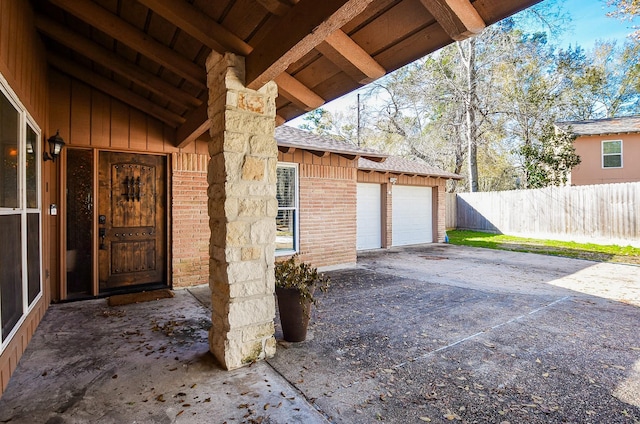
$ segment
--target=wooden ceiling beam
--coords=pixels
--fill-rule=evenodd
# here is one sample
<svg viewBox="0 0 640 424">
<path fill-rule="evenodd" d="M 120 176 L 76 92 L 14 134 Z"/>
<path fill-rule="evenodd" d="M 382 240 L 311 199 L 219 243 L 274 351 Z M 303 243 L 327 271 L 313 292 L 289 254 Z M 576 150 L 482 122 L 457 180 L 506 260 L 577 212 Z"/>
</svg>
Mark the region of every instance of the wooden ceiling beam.
<svg viewBox="0 0 640 424">
<path fill-rule="evenodd" d="M 321 43 L 330 34 L 337 30 L 364 10 L 374 0 L 324 0 L 320 2 L 316 0 L 302 0 L 281 17 L 282 25 L 276 27 L 260 41 L 246 59 L 246 84 L 248 88 L 258 89 L 266 83 L 285 71 L 289 65 L 299 59 Z M 282 29 L 286 22 L 286 30 Z"/>
<path fill-rule="evenodd" d="M 367 84 L 385 75 L 387 71 L 352 39 L 345 33 L 341 30 L 338 30 L 328 36 L 323 43 L 319 44 L 316 48 L 321 53 L 339 67 L 353 79 L 361 84 Z"/>
<path fill-rule="evenodd" d="M 291 8 L 292 4 L 288 2 L 279 0 L 257 0 L 257 2 L 261 4 L 266 10 L 275 15 L 280 16 L 284 15 L 287 11 Z M 297 2 L 297 0 L 292 1 Z"/>
<path fill-rule="evenodd" d="M 203 103 L 200 107 L 196 108 L 187 115 L 186 120 L 182 125 L 177 128 L 176 132 L 175 147 L 183 148 L 196 140 L 210 129 L 210 120 L 208 116 L 208 103 Z"/>
<path fill-rule="evenodd" d="M 438 22 L 444 30 L 453 40 L 460 41 L 473 36 L 481 32 L 487 25 L 469 0 L 420 0 L 423 5 Z"/>
<path fill-rule="evenodd" d="M 109 50 L 78 34 L 61 24 L 41 15 L 37 15 L 35 19 L 36 28 L 41 32 L 87 58 L 133 82 L 138 85 L 175 104 L 188 109 L 199 106 L 203 101 L 172 85 L 150 72 L 146 71 L 132 63 L 125 60 Z"/>
<path fill-rule="evenodd" d="M 138 109 L 144 113 L 154 117 L 174 128 L 185 122 L 184 118 L 134 93 L 112 81 L 99 75 L 88 69 L 79 67 L 78 64 L 59 57 L 59 56 L 49 53 L 47 57 L 48 62 L 54 67 L 76 79 L 77 79 L 133 107 Z"/>
<path fill-rule="evenodd" d="M 325 100 L 292 76 L 285 72 L 276 77 L 274 80 L 278 86 L 278 92 L 302 109 L 306 111 L 310 111 L 319 107 L 325 103 Z"/>
<path fill-rule="evenodd" d="M 140 3 L 146 6 L 176 26 L 218 53 L 223 54 L 227 51 L 242 55 L 248 55 L 252 50 L 251 46 L 204 13 L 188 3 L 183 1 L 169 0 L 136 0 Z"/>
<path fill-rule="evenodd" d="M 187 80 L 201 89 L 206 89 L 206 70 L 197 65 L 168 47 L 154 40 L 142 31 L 113 14 L 90 0 L 49 0 L 54 4 L 83 21 L 128 46 Z"/>
</svg>

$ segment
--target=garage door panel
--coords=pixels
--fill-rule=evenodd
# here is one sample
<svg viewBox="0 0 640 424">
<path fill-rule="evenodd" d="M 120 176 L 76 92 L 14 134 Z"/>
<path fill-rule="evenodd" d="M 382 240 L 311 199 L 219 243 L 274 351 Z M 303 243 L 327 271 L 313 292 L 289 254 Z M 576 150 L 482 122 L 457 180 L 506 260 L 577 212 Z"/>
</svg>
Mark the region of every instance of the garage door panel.
<svg viewBox="0 0 640 424">
<path fill-rule="evenodd" d="M 392 197 L 392 245 L 397 246 L 426 243 L 433 242 L 432 217 L 432 187 L 404 186 L 393 186 Z"/>
<path fill-rule="evenodd" d="M 375 249 L 381 247 L 381 188 L 380 184 L 362 183 L 358 183 L 357 188 L 357 250 Z"/>
</svg>

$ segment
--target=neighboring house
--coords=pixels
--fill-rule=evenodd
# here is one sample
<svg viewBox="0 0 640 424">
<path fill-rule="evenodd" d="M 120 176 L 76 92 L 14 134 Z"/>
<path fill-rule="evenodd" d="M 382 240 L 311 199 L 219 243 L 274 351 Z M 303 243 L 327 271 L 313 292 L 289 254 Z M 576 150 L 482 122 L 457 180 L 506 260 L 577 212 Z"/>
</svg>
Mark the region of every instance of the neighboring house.
<svg viewBox="0 0 640 424">
<path fill-rule="evenodd" d="M 557 126 L 570 131 L 577 136 L 574 142 L 576 153 L 581 157 L 581 163 L 572 170 L 570 178 L 571 185 L 586 185 L 631 182 L 640 181 L 640 131 L 640 116 L 623 117 L 581 121 L 559 122 Z"/>
</svg>

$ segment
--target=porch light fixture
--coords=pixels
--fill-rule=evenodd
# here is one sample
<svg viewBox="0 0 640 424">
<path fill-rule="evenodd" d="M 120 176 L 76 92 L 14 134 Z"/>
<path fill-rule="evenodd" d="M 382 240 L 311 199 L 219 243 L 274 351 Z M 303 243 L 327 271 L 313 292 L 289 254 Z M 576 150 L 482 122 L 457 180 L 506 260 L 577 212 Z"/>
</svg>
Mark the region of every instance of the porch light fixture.
<svg viewBox="0 0 640 424">
<path fill-rule="evenodd" d="M 55 160 L 60 154 L 65 144 L 64 140 L 59 136 L 59 129 L 55 135 L 51 137 L 47 140 L 49 144 L 49 152 L 43 152 L 43 158 L 45 162 L 49 160 L 55 161 Z"/>
</svg>

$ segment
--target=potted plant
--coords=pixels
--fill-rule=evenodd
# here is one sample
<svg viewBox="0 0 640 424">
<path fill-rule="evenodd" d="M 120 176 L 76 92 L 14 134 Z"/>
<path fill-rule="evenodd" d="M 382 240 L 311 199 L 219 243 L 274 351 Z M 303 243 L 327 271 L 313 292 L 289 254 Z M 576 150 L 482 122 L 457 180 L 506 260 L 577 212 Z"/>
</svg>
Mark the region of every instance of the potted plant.
<svg viewBox="0 0 640 424">
<path fill-rule="evenodd" d="M 316 289 L 326 292 L 330 283 L 330 279 L 317 271 L 317 268 L 303 262 L 298 261 L 297 254 L 283 261 L 276 262 L 275 267 L 276 293 L 284 340 L 291 342 L 300 342 L 306 339 L 308 323 L 311 315 L 311 307 L 318 304 L 318 300 L 313 296 Z"/>
</svg>

